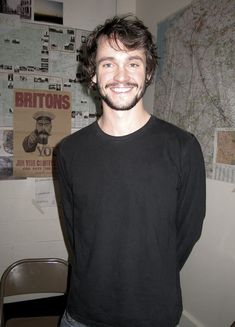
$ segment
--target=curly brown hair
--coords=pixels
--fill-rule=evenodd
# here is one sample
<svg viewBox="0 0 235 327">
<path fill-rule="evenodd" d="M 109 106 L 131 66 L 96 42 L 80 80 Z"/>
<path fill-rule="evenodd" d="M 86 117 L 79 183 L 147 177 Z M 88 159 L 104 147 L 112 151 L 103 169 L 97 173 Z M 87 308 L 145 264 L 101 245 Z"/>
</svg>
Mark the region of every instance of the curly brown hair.
<svg viewBox="0 0 235 327">
<path fill-rule="evenodd" d="M 143 23 L 143 22 L 136 17 L 132 15 L 127 15 L 123 16 L 115 16 L 111 19 L 107 19 L 103 25 L 99 25 L 91 32 L 87 38 L 86 49 L 86 58 L 83 63 L 83 70 L 87 78 L 87 82 L 89 87 L 94 87 L 92 80 L 96 72 L 96 55 L 97 51 L 98 41 L 102 36 L 106 36 L 110 40 L 114 41 L 119 49 L 118 41 L 122 43 L 128 50 L 144 49 L 146 56 L 146 75 L 149 77 L 146 80 L 146 87 L 150 84 L 153 78 L 156 67 L 158 63 L 157 49 L 152 36 L 148 29 Z"/>
</svg>

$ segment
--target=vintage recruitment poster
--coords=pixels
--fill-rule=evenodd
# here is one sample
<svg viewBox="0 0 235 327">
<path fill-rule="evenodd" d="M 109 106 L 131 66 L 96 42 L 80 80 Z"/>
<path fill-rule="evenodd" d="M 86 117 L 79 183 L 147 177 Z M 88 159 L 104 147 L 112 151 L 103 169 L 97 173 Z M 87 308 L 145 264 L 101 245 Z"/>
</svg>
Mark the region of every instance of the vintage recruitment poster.
<svg viewBox="0 0 235 327">
<path fill-rule="evenodd" d="M 47 177 L 53 175 L 54 162 L 53 157 L 54 149 L 60 140 L 67 135 L 71 133 L 71 97 L 69 92 L 20 89 L 14 90 L 14 145 L 13 174 L 17 177 Z"/>
</svg>

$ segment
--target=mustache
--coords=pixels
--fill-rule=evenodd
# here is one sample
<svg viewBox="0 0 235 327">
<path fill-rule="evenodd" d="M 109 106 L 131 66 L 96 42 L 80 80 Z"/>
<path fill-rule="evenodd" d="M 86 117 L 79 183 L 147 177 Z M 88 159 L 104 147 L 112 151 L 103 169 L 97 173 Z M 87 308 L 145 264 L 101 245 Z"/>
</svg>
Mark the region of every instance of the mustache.
<svg viewBox="0 0 235 327">
<path fill-rule="evenodd" d="M 138 87 L 138 84 L 136 83 L 129 82 L 123 83 L 114 82 L 106 84 L 105 89 L 107 88 L 114 87 Z"/>
<path fill-rule="evenodd" d="M 38 134 L 38 136 L 45 135 L 50 136 L 51 134 L 46 131 L 40 131 Z"/>
</svg>

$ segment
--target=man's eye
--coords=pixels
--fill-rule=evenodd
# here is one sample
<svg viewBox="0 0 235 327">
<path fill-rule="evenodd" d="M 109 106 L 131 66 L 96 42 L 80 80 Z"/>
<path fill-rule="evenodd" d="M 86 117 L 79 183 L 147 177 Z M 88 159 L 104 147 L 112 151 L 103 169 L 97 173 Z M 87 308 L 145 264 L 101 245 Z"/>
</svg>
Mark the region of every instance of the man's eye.
<svg viewBox="0 0 235 327">
<path fill-rule="evenodd" d="M 104 68 L 108 68 L 112 67 L 112 64 L 110 63 L 104 63 L 103 66 Z"/>
<path fill-rule="evenodd" d="M 130 63 L 130 67 L 134 68 L 139 67 L 139 64 L 137 63 Z"/>
</svg>

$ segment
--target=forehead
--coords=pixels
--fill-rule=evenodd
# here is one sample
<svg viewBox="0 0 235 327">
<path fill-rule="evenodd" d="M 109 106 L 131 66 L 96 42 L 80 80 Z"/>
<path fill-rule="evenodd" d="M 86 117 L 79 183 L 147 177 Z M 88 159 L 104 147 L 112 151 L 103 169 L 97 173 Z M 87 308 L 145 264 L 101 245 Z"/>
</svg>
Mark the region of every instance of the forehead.
<svg viewBox="0 0 235 327">
<path fill-rule="evenodd" d="M 145 61 L 146 57 L 144 48 L 137 49 L 133 50 L 127 49 L 121 41 L 117 40 L 117 41 L 112 38 L 109 38 L 105 36 L 103 36 L 99 38 L 97 45 L 97 51 L 96 58 L 98 61 L 101 57 L 105 57 L 114 56 L 112 57 L 121 56 L 129 56 L 131 57 L 138 56 L 143 60 Z"/>
</svg>

